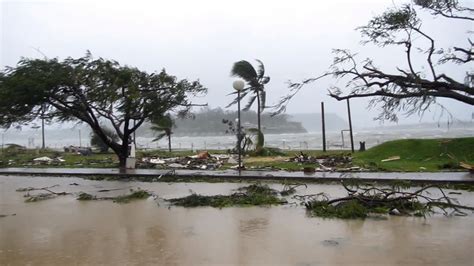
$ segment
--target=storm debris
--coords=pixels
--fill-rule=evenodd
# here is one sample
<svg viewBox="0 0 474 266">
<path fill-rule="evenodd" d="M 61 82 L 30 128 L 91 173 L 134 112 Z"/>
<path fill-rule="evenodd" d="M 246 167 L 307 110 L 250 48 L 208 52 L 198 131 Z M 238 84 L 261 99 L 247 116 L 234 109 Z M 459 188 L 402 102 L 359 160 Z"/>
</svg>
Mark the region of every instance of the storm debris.
<svg viewBox="0 0 474 266">
<path fill-rule="evenodd" d="M 387 162 L 399 160 L 401 159 L 400 156 L 391 156 L 391 157 L 381 160 L 381 162 Z"/>
<path fill-rule="evenodd" d="M 230 155 L 217 155 L 210 154 L 206 151 L 202 151 L 195 155 L 189 156 L 168 158 L 150 157 L 145 157 L 140 161 L 146 167 L 171 168 L 182 169 L 209 170 L 214 170 L 220 168 L 223 164 L 228 163 L 234 163 L 236 160 Z"/>
<path fill-rule="evenodd" d="M 60 185 L 54 185 L 52 186 L 39 188 L 29 187 L 23 188 L 19 188 L 15 191 L 20 192 L 25 192 L 27 193 L 23 196 L 26 198 L 25 202 L 35 202 L 50 199 L 55 198 L 58 196 L 70 195 L 72 193 L 64 192 L 55 192 L 50 189 L 58 186 Z M 41 193 L 33 194 L 29 193 L 32 191 L 41 191 Z"/>
<path fill-rule="evenodd" d="M 16 216 L 16 213 L 12 213 L 14 214 L 0 214 L 0 218 L 4 218 L 10 216 Z"/>
<path fill-rule="evenodd" d="M 65 146 L 64 148 L 64 152 L 68 153 L 72 153 L 79 154 L 84 156 L 88 156 L 92 154 L 92 149 L 89 147 L 82 147 L 74 146 L 70 145 L 72 146 Z"/>
<path fill-rule="evenodd" d="M 288 196 L 293 194 L 296 193 L 296 188 L 305 186 L 303 187 L 307 188 L 307 186 L 306 184 L 302 184 L 294 183 L 296 184 L 285 183 L 283 189 L 280 193 L 281 196 Z"/>
<path fill-rule="evenodd" d="M 299 163 L 303 165 L 303 171 L 308 172 L 312 172 L 319 171 L 317 172 L 326 171 L 339 171 L 343 172 L 350 171 L 358 171 L 363 170 L 359 167 L 352 167 L 352 158 L 350 155 L 340 154 L 327 155 L 313 156 L 308 155 L 302 152 L 301 152 L 288 160 L 291 162 L 295 162 Z"/>
<path fill-rule="evenodd" d="M 254 184 L 239 188 L 236 192 L 230 195 L 221 195 L 205 196 L 194 193 L 188 196 L 181 198 L 167 199 L 172 205 L 186 207 L 196 207 L 209 206 L 219 208 L 235 206 L 262 206 L 287 204 L 287 201 L 278 197 L 279 192 L 265 185 L 257 184 Z"/>
<path fill-rule="evenodd" d="M 112 200 L 113 202 L 120 203 L 128 203 L 132 201 L 132 200 L 141 199 L 146 199 L 151 196 L 153 194 L 145 190 L 140 189 L 136 190 L 130 189 L 131 193 L 117 196 L 98 196 L 83 192 L 79 193 L 78 197 L 75 199 L 83 201 L 94 200 Z M 101 191 L 104 192 L 106 191 Z"/>
<path fill-rule="evenodd" d="M 469 210 L 474 211 L 474 207 L 460 205 L 456 199 L 448 197 L 441 187 L 437 185 L 431 185 L 425 186 L 413 192 L 409 191 L 403 191 L 403 186 L 393 186 L 389 188 L 380 188 L 369 184 L 363 185 L 355 184 L 351 186 L 343 182 L 341 183 L 348 193 L 346 197 L 330 199 L 328 195 L 324 193 L 320 193 L 311 195 L 295 195 L 294 198 L 302 201 L 311 216 L 315 216 L 327 218 L 340 218 L 344 219 L 365 218 L 371 215 L 387 214 L 392 215 L 419 216 L 425 217 L 439 210 L 445 215 L 454 215 L 463 216 L 467 214 L 463 210 Z"/>
<path fill-rule="evenodd" d="M 34 158 L 33 161 L 34 164 L 48 164 L 48 165 L 53 163 L 57 164 L 65 162 L 65 160 L 61 157 L 52 158 L 45 156 L 42 157 Z"/>
</svg>

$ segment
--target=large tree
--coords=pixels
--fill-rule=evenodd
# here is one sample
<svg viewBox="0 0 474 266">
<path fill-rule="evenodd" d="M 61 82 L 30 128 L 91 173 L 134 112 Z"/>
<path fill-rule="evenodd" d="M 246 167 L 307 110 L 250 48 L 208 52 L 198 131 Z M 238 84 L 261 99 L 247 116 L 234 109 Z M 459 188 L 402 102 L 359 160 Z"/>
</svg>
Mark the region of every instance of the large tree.
<svg viewBox="0 0 474 266">
<path fill-rule="evenodd" d="M 397 113 L 401 111 L 407 114 L 422 113 L 435 103 L 438 98 L 449 98 L 470 105 L 474 105 L 474 74 L 472 70 L 472 62 L 474 58 L 474 43 L 466 36 L 466 46 L 439 47 L 433 35 L 423 28 L 422 22 L 417 12 L 428 11 L 432 16 L 447 18 L 442 22 L 456 21 L 473 21 L 474 8 L 463 6 L 455 0 L 415 0 L 413 4 L 407 4 L 388 10 L 382 14 L 371 19 L 366 26 L 358 28 L 363 37 L 363 43 L 371 43 L 380 47 L 397 46 L 403 49 L 405 64 L 397 66 L 395 71 L 384 70 L 377 66 L 373 59 L 358 60 L 355 54 L 347 50 L 339 49 L 334 49 L 335 57 L 329 71 L 317 77 L 290 84 L 290 94 L 282 98 L 278 106 L 278 112 L 284 111 L 287 103 L 298 91 L 306 85 L 327 76 L 345 80 L 344 88 L 334 87 L 329 90 L 329 95 L 338 100 L 371 97 L 370 106 L 380 106 L 382 110 L 379 119 L 397 120 Z M 456 64 L 465 66 L 465 73 L 464 80 L 460 80 L 442 70 L 440 66 L 444 64 Z"/>
<path fill-rule="evenodd" d="M 117 154 L 121 167 L 125 166 L 125 162 L 128 155 L 128 149 L 133 133 L 146 121 L 151 121 L 155 117 L 161 117 L 165 112 L 174 111 L 185 113 L 193 105 L 190 101 L 189 96 L 206 93 L 206 89 L 198 81 L 190 82 L 184 79 L 180 80 L 168 74 L 163 70 L 158 73 L 148 73 L 132 67 L 120 65 L 117 61 L 101 59 L 94 59 L 91 54 L 87 52 L 86 56 L 77 59 L 69 58 L 62 61 L 55 59 L 23 59 L 19 61 L 16 67 L 11 67 L 0 73 L 0 126 L 8 128 L 13 125 L 24 124 L 32 121 L 39 117 L 44 110 L 48 119 L 61 122 L 68 121 L 79 121 L 88 124 L 94 133 Z M 110 124 L 120 141 L 115 141 L 107 136 L 103 124 Z"/>
</svg>

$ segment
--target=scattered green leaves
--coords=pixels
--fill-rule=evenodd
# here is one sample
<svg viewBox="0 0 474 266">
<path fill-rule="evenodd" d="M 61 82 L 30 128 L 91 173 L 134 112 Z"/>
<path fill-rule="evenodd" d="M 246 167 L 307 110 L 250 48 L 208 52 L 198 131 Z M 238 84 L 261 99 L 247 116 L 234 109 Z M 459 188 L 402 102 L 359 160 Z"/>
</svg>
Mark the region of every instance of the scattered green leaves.
<svg viewBox="0 0 474 266">
<path fill-rule="evenodd" d="M 245 187 L 239 188 L 237 192 L 230 195 L 222 195 L 206 196 L 194 194 L 181 198 L 176 198 L 168 200 L 172 205 L 187 207 L 192 207 L 209 206 L 219 208 L 235 206 L 251 206 L 274 205 L 278 205 L 286 203 L 286 201 L 277 197 L 278 192 L 270 188 L 266 185 L 257 184 L 253 184 Z"/>
</svg>

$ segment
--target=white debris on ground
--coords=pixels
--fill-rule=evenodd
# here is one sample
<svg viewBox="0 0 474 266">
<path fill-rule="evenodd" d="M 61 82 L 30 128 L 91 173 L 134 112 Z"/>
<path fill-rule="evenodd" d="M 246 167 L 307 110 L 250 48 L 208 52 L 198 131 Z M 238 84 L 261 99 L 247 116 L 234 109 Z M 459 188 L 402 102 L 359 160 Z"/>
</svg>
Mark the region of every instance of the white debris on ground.
<svg viewBox="0 0 474 266">
<path fill-rule="evenodd" d="M 163 158 L 157 157 L 146 157 L 142 158 L 141 163 L 159 168 L 191 169 L 209 170 L 218 169 L 225 163 L 233 164 L 237 164 L 237 160 L 234 155 L 228 154 L 210 154 L 206 151 L 202 151 L 195 155 L 182 157 Z"/>
<path fill-rule="evenodd" d="M 64 159 L 60 157 L 52 158 L 45 156 L 41 157 L 40 157 L 33 159 L 33 162 L 37 164 L 43 164 L 60 163 L 65 162 L 65 160 Z"/>
</svg>

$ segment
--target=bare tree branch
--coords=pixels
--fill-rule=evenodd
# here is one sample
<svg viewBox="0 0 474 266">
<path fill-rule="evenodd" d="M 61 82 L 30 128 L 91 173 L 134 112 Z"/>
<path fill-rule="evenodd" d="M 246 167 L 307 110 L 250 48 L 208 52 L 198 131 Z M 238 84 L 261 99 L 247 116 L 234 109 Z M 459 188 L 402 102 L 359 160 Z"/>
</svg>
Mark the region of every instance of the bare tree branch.
<svg viewBox="0 0 474 266">
<path fill-rule="evenodd" d="M 381 106 L 382 112 L 377 119 L 384 119 L 397 120 L 397 112 L 402 111 L 408 114 L 423 114 L 439 98 L 449 98 L 470 105 L 474 105 L 474 73 L 467 71 L 464 82 L 458 81 L 447 73 L 442 73 L 434 62 L 441 64 L 451 63 L 464 64 L 473 61 L 474 55 L 473 42 L 469 40 L 469 47 L 455 47 L 448 49 L 437 49 L 435 45 L 435 39 L 422 29 L 422 24 L 416 13 L 415 6 L 405 5 L 399 8 L 388 10 L 381 15 L 375 17 L 365 26 L 357 28 L 366 39 L 362 43 L 372 43 L 381 47 L 389 45 L 404 46 L 406 62 L 408 66 L 408 71 L 396 66 L 398 72 L 394 74 L 376 67 L 371 58 L 360 61 L 356 60 L 356 55 L 346 50 L 340 49 L 333 50 L 335 57 L 327 72 L 314 78 L 310 78 L 297 83 L 289 82 L 289 93 L 280 100 L 274 107 L 277 113 L 283 112 L 290 101 L 302 88 L 322 78 L 330 76 L 345 83 L 343 87 L 333 87 L 329 89 L 329 95 L 337 100 L 343 100 L 353 98 L 370 98 L 369 107 Z M 415 3 L 421 7 L 440 11 L 444 13 L 451 12 L 454 17 L 456 12 L 473 12 L 473 9 L 461 7 L 455 0 L 416 0 Z M 418 72 L 413 61 L 415 51 L 426 55 L 425 65 L 429 69 L 429 73 Z M 428 42 L 427 47 L 416 47 L 419 43 L 413 41 L 420 37 Z M 426 45 L 424 41 L 420 45 Z"/>
</svg>

